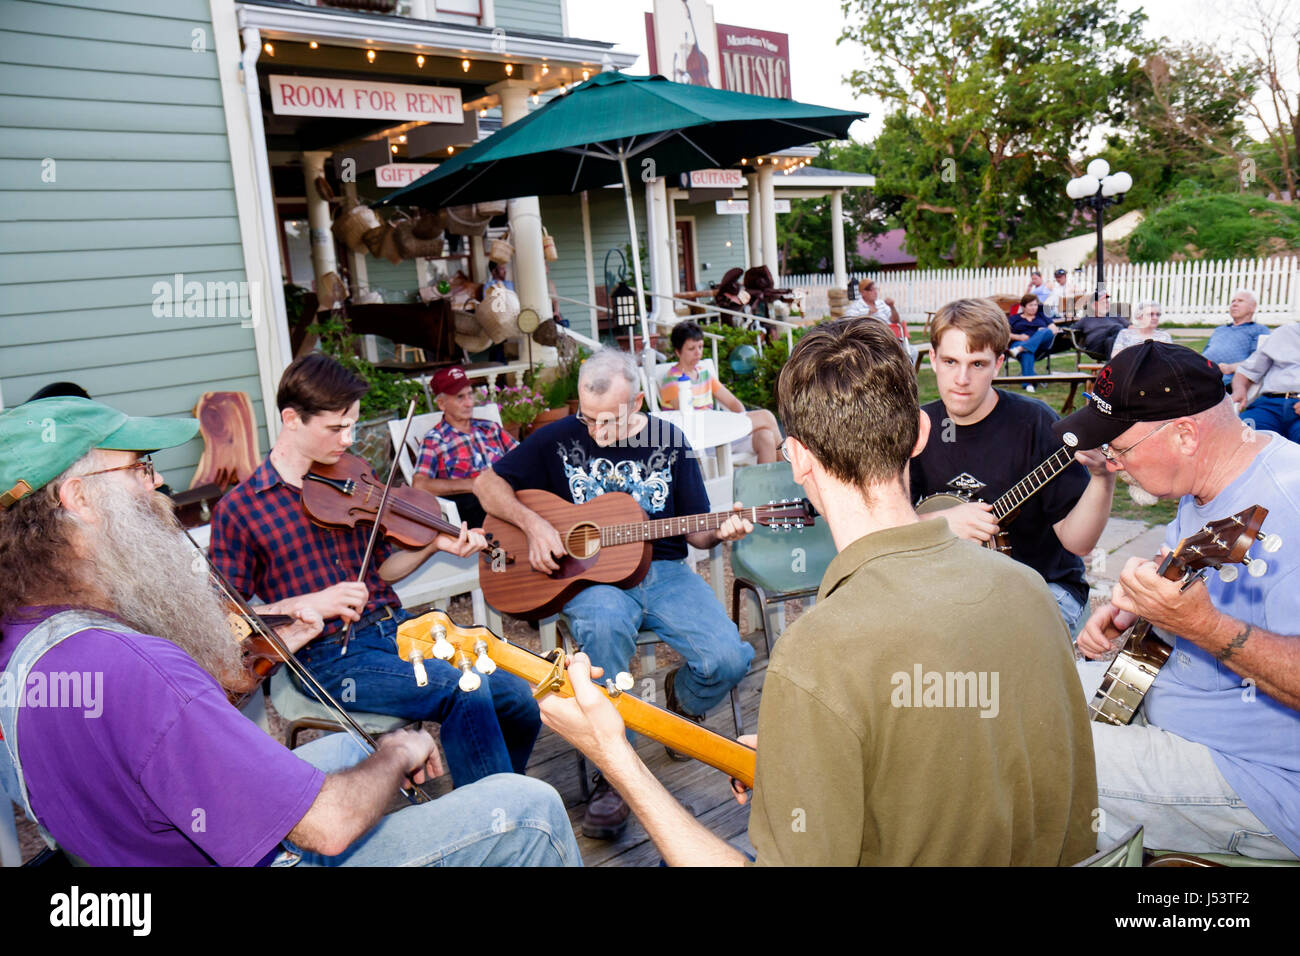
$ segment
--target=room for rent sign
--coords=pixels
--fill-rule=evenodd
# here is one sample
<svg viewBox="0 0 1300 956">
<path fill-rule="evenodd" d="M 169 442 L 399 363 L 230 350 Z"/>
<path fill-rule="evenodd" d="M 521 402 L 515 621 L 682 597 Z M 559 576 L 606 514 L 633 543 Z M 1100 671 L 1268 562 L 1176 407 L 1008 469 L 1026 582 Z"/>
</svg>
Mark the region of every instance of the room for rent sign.
<svg viewBox="0 0 1300 956">
<path fill-rule="evenodd" d="M 269 80 L 273 109 L 275 114 L 384 119 L 433 123 L 461 124 L 464 120 L 460 90 L 456 88 L 377 82 L 341 78 L 270 75 Z"/>
</svg>

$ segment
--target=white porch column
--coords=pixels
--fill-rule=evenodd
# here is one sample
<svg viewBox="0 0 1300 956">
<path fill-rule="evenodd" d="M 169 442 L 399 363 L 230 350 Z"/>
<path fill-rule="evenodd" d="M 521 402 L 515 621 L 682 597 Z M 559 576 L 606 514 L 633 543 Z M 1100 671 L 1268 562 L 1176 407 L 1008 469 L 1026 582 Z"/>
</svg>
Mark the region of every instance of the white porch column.
<svg viewBox="0 0 1300 956">
<path fill-rule="evenodd" d="M 589 195 L 587 189 L 580 192 L 580 206 L 583 235 L 583 247 L 586 278 L 587 300 L 590 304 L 589 312 L 590 324 L 590 337 L 599 341 L 599 312 L 596 306 L 596 288 L 592 242 Z"/>
<path fill-rule="evenodd" d="M 831 194 L 832 257 L 833 261 L 834 281 L 836 287 L 844 289 L 847 285 L 847 274 L 844 239 L 842 205 L 843 189 L 834 189 Z"/>
<path fill-rule="evenodd" d="M 748 259 L 751 267 L 761 265 L 764 260 L 763 254 L 762 211 L 763 206 L 758 173 L 747 174 L 749 208 L 747 216 L 749 228 L 748 249 Z"/>
<path fill-rule="evenodd" d="M 508 208 L 512 244 L 516 247 L 513 262 L 514 283 L 521 307 L 534 309 L 543 321 L 553 317 L 547 286 L 546 270 L 542 246 L 542 226 L 537 196 L 509 199 Z M 498 96 L 501 102 L 503 127 L 527 116 L 530 85 L 523 80 L 506 80 L 487 87 L 487 92 Z M 541 346 L 534 342 L 531 348 L 534 360 L 553 366 L 557 361 L 555 349 Z M 520 358 L 526 359 L 529 347 L 521 336 L 518 340 Z"/>
<path fill-rule="evenodd" d="M 657 297 L 652 298 L 652 311 L 649 317 L 652 326 L 657 322 L 671 325 L 675 318 L 672 303 L 657 296 L 672 294 L 672 239 L 668 214 L 668 203 L 665 181 L 661 176 L 646 182 L 647 253 L 650 291 Z"/>
<path fill-rule="evenodd" d="M 352 285 L 352 295 L 354 299 L 368 290 L 368 271 L 365 254 L 356 252 L 349 249 L 346 254 Z M 343 183 L 344 195 L 354 201 L 359 201 L 355 180 Z"/>
<path fill-rule="evenodd" d="M 780 285 L 775 205 L 774 204 L 774 166 L 765 165 L 758 170 L 759 188 L 762 198 L 762 213 L 761 217 L 763 254 L 761 263 L 769 267 L 775 284 Z"/>
<path fill-rule="evenodd" d="M 337 272 L 337 263 L 334 250 L 334 242 L 331 230 L 331 216 L 328 202 L 319 192 L 316 185 L 316 178 L 324 175 L 325 164 L 331 155 L 330 151 L 306 151 L 301 154 L 305 182 L 311 255 L 313 265 L 314 277 L 317 282 L 329 272 Z"/>
<path fill-rule="evenodd" d="M 484 240 L 482 236 L 468 236 L 469 248 L 470 282 L 475 283 L 485 282 L 488 277 L 488 259 L 484 245 Z"/>
</svg>

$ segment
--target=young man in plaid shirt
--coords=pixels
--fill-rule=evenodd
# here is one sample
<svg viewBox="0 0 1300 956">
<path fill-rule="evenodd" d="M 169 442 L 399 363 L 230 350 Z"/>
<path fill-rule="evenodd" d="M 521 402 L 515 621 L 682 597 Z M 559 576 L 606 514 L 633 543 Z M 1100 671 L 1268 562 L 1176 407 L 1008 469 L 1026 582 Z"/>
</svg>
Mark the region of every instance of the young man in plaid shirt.
<svg viewBox="0 0 1300 956">
<path fill-rule="evenodd" d="M 487 515 L 472 491 L 473 479 L 519 444 L 496 422 L 473 419 L 474 397 L 473 390 L 463 369 L 457 366 L 441 370 L 433 376 L 432 384 L 438 406 L 444 413 L 444 419 L 424 436 L 413 481 L 415 487 L 446 498 L 455 503 L 463 520 L 472 528 L 481 527 Z"/>
<path fill-rule="evenodd" d="M 336 530 L 314 525 L 301 508 L 302 477 L 316 464 L 336 463 L 350 446 L 366 384 L 330 358 L 316 352 L 292 362 L 281 379 L 277 399 L 283 427 L 268 457 L 248 479 L 226 495 L 214 510 L 210 551 L 214 563 L 243 595 L 278 603 L 290 613 L 299 605 L 315 609 L 325 622 L 321 635 L 298 652 L 298 657 L 346 708 L 441 723 L 441 740 L 456 787 L 496 773 L 523 772 L 540 726 L 536 704 L 525 681 L 501 671 L 483 680 L 481 688 L 469 694 L 458 689 L 459 670 L 446 662 L 428 662 L 428 686 L 418 688 L 407 663 L 396 654 L 396 628 L 407 616 L 390 584 L 415 571 L 435 549 L 464 556 L 483 549 L 484 539 L 463 525 L 459 540 L 442 534 L 426 549 L 408 552 L 380 538 L 364 583 L 357 583 L 368 540 L 369 526 Z M 348 653 L 341 655 L 344 622 L 352 622 Z"/>
</svg>

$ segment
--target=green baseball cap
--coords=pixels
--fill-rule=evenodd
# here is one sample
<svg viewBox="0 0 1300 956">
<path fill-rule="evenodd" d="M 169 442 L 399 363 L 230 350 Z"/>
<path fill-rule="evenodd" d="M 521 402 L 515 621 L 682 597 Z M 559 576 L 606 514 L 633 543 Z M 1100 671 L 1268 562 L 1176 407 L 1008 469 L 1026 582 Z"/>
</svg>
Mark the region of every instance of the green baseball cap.
<svg viewBox="0 0 1300 956">
<path fill-rule="evenodd" d="M 199 428 L 198 419 L 179 419 L 134 417 L 94 401 L 64 396 L 32 401 L 0 413 L 0 509 L 5 509 L 48 483 L 93 449 L 147 452 L 182 444 L 194 438 Z"/>
</svg>

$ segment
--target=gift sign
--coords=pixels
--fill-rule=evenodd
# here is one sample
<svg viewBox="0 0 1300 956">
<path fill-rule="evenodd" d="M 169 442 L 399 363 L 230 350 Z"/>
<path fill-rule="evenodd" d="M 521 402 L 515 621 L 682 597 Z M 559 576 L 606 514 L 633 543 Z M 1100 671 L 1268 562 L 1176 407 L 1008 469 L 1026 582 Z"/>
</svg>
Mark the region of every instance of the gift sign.
<svg viewBox="0 0 1300 956">
<path fill-rule="evenodd" d="M 377 185 L 382 188 L 399 188 L 410 184 L 437 168 L 437 164 L 399 163 L 394 163 L 377 167 L 375 171 Z"/>
<path fill-rule="evenodd" d="M 389 83 L 329 77 L 311 77 L 272 75 L 268 77 L 274 114 L 324 116 L 344 118 L 366 118 L 433 123 L 463 124 L 464 118 L 460 89 L 455 88 Z"/>
</svg>

